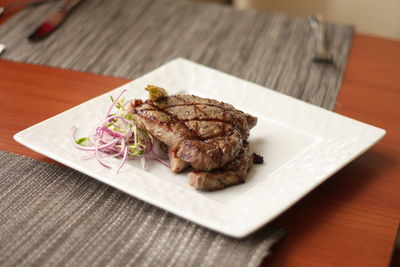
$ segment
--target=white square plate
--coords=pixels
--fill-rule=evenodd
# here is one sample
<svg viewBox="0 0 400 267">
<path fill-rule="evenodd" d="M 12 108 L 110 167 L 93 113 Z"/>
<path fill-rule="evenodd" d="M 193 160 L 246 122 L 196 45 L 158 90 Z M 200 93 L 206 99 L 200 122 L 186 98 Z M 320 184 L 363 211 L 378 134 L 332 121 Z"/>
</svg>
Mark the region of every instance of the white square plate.
<svg viewBox="0 0 400 267">
<path fill-rule="evenodd" d="M 213 230 L 235 237 L 244 237 L 269 222 L 345 165 L 365 151 L 385 135 L 385 130 L 345 117 L 257 85 L 183 59 L 176 59 L 155 70 L 106 94 L 97 97 L 18 133 L 14 137 L 16 141 L 38 152 L 131 195 Z M 252 131 L 249 139 L 251 150 L 265 157 L 264 165 L 255 165 L 250 172 L 248 182 L 216 192 L 199 192 L 188 186 L 188 177 L 184 174 L 174 175 L 163 165 L 156 163 L 149 164 L 149 172 L 142 170 L 138 161 L 128 162 L 118 174 L 99 165 L 96 160 L 80 160 L 82 152 L 75 149 L 69 141 L 69 130 L 74 124 L 80 128 L 76 136 L 88 135 L 96 122 L 104 118 L 106 110 L 110 103 L 109 95 L 117 96 L 122 90 L 127 89 L 126 99 L 135 98 L 146 98 L 148 93 L 143 90 L 147 84 L 154 84 L 168 89 L 170 94 L 179 93 L 188 93 L 212 98 L 229 103 L 242 110 L 258 117 L 258 124 Z M 111 163 L 118 167 L 118 159 L 112 159 Z"/>
</svg>

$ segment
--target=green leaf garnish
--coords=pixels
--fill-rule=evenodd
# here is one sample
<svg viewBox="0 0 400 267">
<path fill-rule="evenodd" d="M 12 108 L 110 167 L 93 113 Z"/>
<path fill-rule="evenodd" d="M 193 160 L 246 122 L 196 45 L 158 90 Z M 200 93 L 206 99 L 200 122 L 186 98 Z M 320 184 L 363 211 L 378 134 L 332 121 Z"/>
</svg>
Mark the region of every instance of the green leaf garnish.
<svg viewBox="0 0 400 267">
<path fill-rule="evenodd" d="M 132 120 L 133 119 L 132 114 L 127 113 L 127 114 L 124 115 L 124 117 L 128 120 Z M 131 125 L 130 123 L 129 125 Z"/>
<path fill-rule="evenodd" d="M 115 102 L 115 107 L 118 109 L 120 109 L 124 111 L 126 111 L 125 106 L 124 108 L 125 99 L 123 98 L 121 99 L 116 103 Z"/>
<path fill-rule="evenodd" d="M 87 137 L 83 137 L 81 138 L 80 138 L 76 140 L 75 141 L 76 144 L 81 144 L 88 140 L 88 138 Z"/>
</svg>

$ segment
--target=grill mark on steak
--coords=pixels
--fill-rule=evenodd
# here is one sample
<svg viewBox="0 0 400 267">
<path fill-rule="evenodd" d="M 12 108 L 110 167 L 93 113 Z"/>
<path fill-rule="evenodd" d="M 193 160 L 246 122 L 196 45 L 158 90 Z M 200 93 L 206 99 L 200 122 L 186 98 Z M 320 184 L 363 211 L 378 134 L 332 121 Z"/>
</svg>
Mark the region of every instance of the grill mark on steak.
<svg viewBox="0 0 400 267">
<path fill-rule="evenodd" d="M 227 134 L 226 125 L 222 125 L 221 130 L 222 128 L 222 132 L 214 135 L 209 136 L 206 138 L 199 137 L 196 133 L 199 131 L 199 127 L 200 127 L 198 123 L 196 123 L 194 129 L 193 129 L 185 124 L 182 124 L 185 126 L 193 133 L 194 137 L 200 140 L 205 140 L 209 139 L 223 135 Z M 178 117 L 179 121 L 186 122 L 198 121 L 205 122 L 216 122 L 225 124 L 229 125 L 233 127 L 232 122 L 227 120 L 212 118 L 201 118 L 183 119 L 179 119 Z M 151 116 L 145 115 L 143 111 L 158 111 L 160 110 L 150 109 L 143 109 L 138 111 L 141 113 L 143 117 L 144 117 L 160 125 L 162 124 L 166 125 L 169 127 L 178 122 L 176 120 L 166 121 L 160 122 L 155 116 Z"/>
<path fill-rule="evenodd" d="M 181 95 L 173 95 L 168 97 L 172 97 L 180 100 L 181 101 L 186 103 L 186 100 L 181 97 L 179 96 Z"/>
<path fill-rule="evenodd" d="M 238 129 L 239 131 L 243 130 L 238 128 L 238 123 L 235 123 L 236 121 L 234 117 L 233 117 L 229 120 L 226 118 L 229 111 L 232 111 L 232 109 L 225 108 L 221 105 L 225 104 L 222 101 L 220 104 L 204 103 L 189 103 L 185 100 L 178 96 L 172 96 L 186 103 L 182 104 L 177 104 L 168 106 L 161 108 L 158 109 L 158 111 L 162 111 L 168 114 L 172 114 L 165 110 L 170 109 L 178 107 L 193 106 L 194 108 L 194 112 L 200 111 L 201 113 L 205 114 L 204 110 L 200 109 L 200 106 L 204 106 L 213 107 L 220 109 L 222 112 L 223 119 L 213 118 L 200 118 L 184 119 L 177 117 L 180 121 L 186 122 L 195 121 L 203 121 L 218 122 L 226 124 L 228 124 L 233 127 Z M 225 135 L 227 132 L 226 125 L 222 125 L 221 130 L 221 135 Z M 199 131 L 199 127 L 197 123 L 196 124 L 194 131 L 197 132 Z"/>
<path fill-rule="evenodd" d="M 157 107 L 157 111 L 162 111 L 166 113 L 168 113 L 167 109 L 172 109 L 170 108 L 189 106 L 193 106 L 194 108 L 195 113 L 198 111 L 204 114 L 205 114 L 205 111 L 199 108 L 202 106 L 215 107 L 220 109 L 224 112 L 223 113 L 224 118 L 225 116 L 228 111 L 233 111 L 222 107 L 218 105 L 211 104 L 205 103 L 184 103 L 186 104 L 181 104 L 173 105 L 161 108 Z"/>
<path fill-rule="evenodd" d="M 233 111 L 230 109 L 225 108 L 220 105 L 208 103 L 189 103 L 185 102 L 184 104 L 177 104 L 164 107 L 159 110 L 163 110 L 177 107 L 188 106 L 204 106 L 215 107 L 225 111 Z"/>
<path fill-rule="evenodd" d="M 234 118 L 231 118 L 231 120 L 227 120 L 226 117 L 228 111 L 232 111 L 233 110 L 229 109 L 223 107 L 223 101 L 221 104 L 203 103 L 189 103 L 185 100 L 178 96 L 172 96 L 186 103 L 182 104 L 178 104 L 167 106 L 163 108 L 159 109 L 165 112 L 166 112 L 167 109 L 177 108 L 175 107 L 193 106 L 194 108 L 194 113 L 200 112 L 206 115 L 205 111 L 200 108 L 202 106 L 214 107 L 220 109 L 223 113 L 223 119 L 213 118 L 198 118 L 186 119 L 182 119 L 178 117 L 181 121 L 187 122 L 194 121 L 201 121 L 220 122 L 226 124 L 228 124 L 233 127 L 237 128 L 237 124 L 233 123 Z M 221 130 L 222 128 L 221 135 L 225 135 L 227 131 L 226 129 L 226 125 L 222 125 Z M 199 127 L 198 123 L 196 123 L 195 130 L 197 132 L 199 131 Z"/>
<path fill-rule="evenodd" d="M 175 120 L 168 122 L 163 123 L 173 123 L 181 121 L 182 122 L 200 121 L 219 122 L 224 124 L 228 124 L 233 127 L 237 128 L 236 124 L 232 123 L 235 121 L 233 117 L 229 120 L 226 118 L 228 109 L 224 108 L 219 105 L 212 104 L 208 103 L 188 103 L 179 96 L 172 96 L 186 103 L 184 104 L 180 104 L 169 106 L 162 108 L 158 107 L 158 106 L 148 102 L 146 103 L 153 107 L 153 109 L 142 109 L 139 111 L 154 111 L 163 112 L 171 116 Z M 198 106 L 206 106 L 220 108 L 223 112 L 223 119 L 213 118 L 199 118 L 183 119 L 178 116 L 165 110 L 177 107 L 181 107 L 184 106 L 193 106 L 196 114 L 198 110 L 205 115 L 205 111 Z M 204 139 L 199 137 L 196 133 L 199 131 L 199 126 L 196 122 L 194 129 L 193 129 L 185 124 L 183 125 L 187 126 L 188 130 L 192 131 L 195 136 L 200 139 Z M 221 135 L 225 135 L 227 131 L 226 129 L 226 125 L 222 125 L 221 129 L 222 129 Z"/>
<path fill-rule="evenodd" d="M 235 125 L 232 125 L 232 121 L 231 120 L 227 120 L 215 118 L 193 118 L 189 119 L 179 119 L 179 120 L 184 122 L 197 121 L 203 121 L 214 122 L 218 122 L 222 123 L 229 124 L 232 126 L 234 126 Z"/>
<path fill-rule="evenodd" d="M 177 115 L 173 114 L 161 109 L 156 105 L 155 104 L 148 101 L 144 102 L 154 108 L 152 109 L 142 109 L 140 110 L 141 114 L 143 114 L 145 110 L 146 112 L 149 111 L 162 112 L 170 116 L 173 120 L 164 122 L 161 122 L 170 126 L 175 123 L 179 123 L 185 127 L 186 127 L 188 131 L 190 131 L 195 138 L 199 138 L 196 132 L 185 124 L 186 123 L 182 123 L 183 119 L 182 121 Z M 153 119 L 155 117 L 153 116 L 147 116 L 145 117 Z M 155 118 L 154 121 L 156 120 Z"/>
</svg>

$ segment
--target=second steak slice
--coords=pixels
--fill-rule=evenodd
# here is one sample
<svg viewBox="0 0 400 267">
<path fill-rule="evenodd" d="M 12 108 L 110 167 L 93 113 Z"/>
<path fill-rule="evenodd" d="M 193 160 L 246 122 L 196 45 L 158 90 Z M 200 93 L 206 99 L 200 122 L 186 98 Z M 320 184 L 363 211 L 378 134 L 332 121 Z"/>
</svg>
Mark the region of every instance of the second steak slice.
<svg viewBox="0 0 400 267">
<path fill-rule="evenodd" d="M 243 146 L 243 142 L 248 138 L 250 129 L 256 124 L 257 118 L 236 109 L 231 105 L 214 100 L 191 95 L 175 95 L 162 98 L 156 101 L 150 101 L 134 100 L 130 107 L 130 111 L 134 120 L 138 126 L 145 129 L 155 137 L 168 145 L 170 151 L 171 169 L 174 171 L 180 171 L 188 165 L 192 166 L 196 170 L 203 171 L 207 171 L 224 166 L 227 162 L 231 161 L 237 157 Z"/>
</svg>

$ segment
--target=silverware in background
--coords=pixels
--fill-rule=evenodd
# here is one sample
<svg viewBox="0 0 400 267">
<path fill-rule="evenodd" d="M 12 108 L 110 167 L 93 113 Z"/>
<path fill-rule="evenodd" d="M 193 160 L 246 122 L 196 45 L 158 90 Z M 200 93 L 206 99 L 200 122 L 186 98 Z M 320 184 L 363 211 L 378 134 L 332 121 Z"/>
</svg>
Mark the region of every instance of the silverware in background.
<svg viewBox="0 0 400 267">
<path fill-rule="evenodd" d="M 324 21 L 322 15 L 318 14 L 317 14 L 310 16 L 310 25 L 316 40 L 316 47 L 313 59 L 314 62 L 323 63 L 333 63 L 333 58 L 332 54 L 328 51 L 326 43 L 326 35 Z"/>
<path fill-rule="evenodd" d="M 7 47 L 5 45 L 0 43 L 0 56 L 5 49 Z"/>
<path fill-rule="evenodd" d="M 43 39 L 49 35 L 53 32 L 64 23 L 68 16 L 74 9 L 77 5 L 83 1 L 84 0 L 67 0 L 61 8 L 54 13 L 49 17 L 31 34 L 28 37 L 29 40 L 34 42 L 35 41 L 39 41 Z"/>
<path fill-rule="evenodd" d="M 57 0 L 19 0 L 21 1 L 16 1 L 6 5 L 0 6 L 0 17 L 5 14 L 10 10 L 16 9 L 17 8 L 31 6 L 38 5 L 50 2 L 53 2 Z"/>
</svg>

